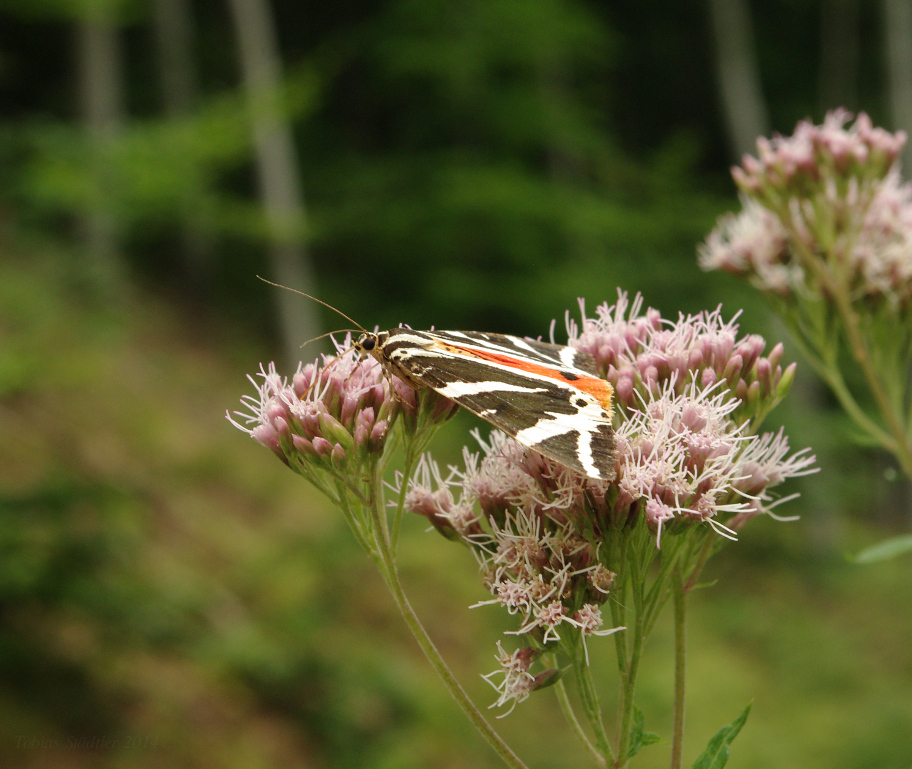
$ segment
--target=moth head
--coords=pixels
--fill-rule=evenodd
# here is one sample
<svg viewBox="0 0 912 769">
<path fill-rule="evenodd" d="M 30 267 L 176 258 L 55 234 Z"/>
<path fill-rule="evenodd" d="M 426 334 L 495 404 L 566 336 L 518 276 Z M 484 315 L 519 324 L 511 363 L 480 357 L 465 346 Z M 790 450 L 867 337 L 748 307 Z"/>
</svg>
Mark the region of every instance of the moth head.
<svg viewBox="0 0 912 769">
<path fill-rule="evenodd" d="M 378 335 L 374 333 L 366 332 L 360 335 L 353 345 L 356 352 L 363 357 L 375 353 L 378 345 Z"/>
</svg>

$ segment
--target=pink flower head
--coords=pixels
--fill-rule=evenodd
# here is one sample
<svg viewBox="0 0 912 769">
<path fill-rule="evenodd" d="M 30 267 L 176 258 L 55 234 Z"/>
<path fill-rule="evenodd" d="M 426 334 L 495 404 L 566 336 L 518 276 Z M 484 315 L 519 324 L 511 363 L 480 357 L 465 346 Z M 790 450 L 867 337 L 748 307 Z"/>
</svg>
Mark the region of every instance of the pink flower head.
<svg viewBox="0 0 912 769">
<path fill-rule="evenodd" d="M 735 320 L 724 321 L 720 310 L 665 321 L 656 310 L 644 309 L 641 296 L 631 301 L 620 291 L 616 305 L 599 305 L 595 317 L 567 322 L 570 344 L 590 354 L 617 391 L 619 421 L 616 425 L 617 477 L 611 482 L 588 479 L 542 456 L 495 430 L 485 439 L 475 430 L 479 451 L 463 450 L 463 468 L 453 468 L 444 476 L 430 458 L 423 458 L 407 490 L 405 508 L 431 519 L 448 537 L 458 536 L 473 551 L 491 598 L 475 605 L 498 605 L 519 620 L 515 634 L 530 636 L 536 645 L 562 645 L 578 634 L 584 650 L 586 636 L 609 634 L 621 628 L 602 630 L 599 605 L 604 603 L 617 577 L 610 561 L 605 560 L 606 543 L 617 529 L 644 524 L 661 548 L 663 533 L 704 525 L 731 539 L 744 520 L 777 506 L 770 490 L 789 477 L 813 472 L 813 457 L 804 451 L 790 457 L 784 435 L 756 437 L 748 432 L 751 417 L 774 404 L 787 390 L 793 368 L 781 369 L 782 345 L 765 354 L 765 341 L 757 335 L 740 336 Z M 525 697 L 531 678 L 510 675 L 499 704 Z"/>
<path fill-rule="evenodd" d="M 614 387 L 618 404 L 626 411 L 640 409 L 640 399 L 649 394 L 656 395 L 671 381 L 678 393 L 695 379 L 706 388 L 722 382 L 728 398 L 740 400 L 745 406 L 735 418 L 769 409 L 783 397 L 792 378 L 793 370 L 783 371 L 780 365 L 782 350 L 778 345 L 764 358 L 765 341 L 759 336 L 738 337 L 737 315 L 731 321 L 723 321 L 721 309 L 680 317 L 675 322 L 664 320 L 653 308 L 642 312 L 643 301 L 638 294 L 630 304 L 625 293 L 619 291 L 617 304 L 610 306 L 606 303 L 596 308 L 596 318 L 587 318 L 584 312 L 581 327 L 568 319 L 569 344 L 591 354 Z"/>
<path fill-rule="evenodd" d="M 556 671 L 547 671 L 537 676 L 531 674 L 529 670 L 537 654 L 531 648 L 521 648 L 511 653 L 507 653 L 498 641 L 497 646 L 498 652 L 496 656 L 501 669 L 481 677 L 500 693 L 500 698 L 490 707 L 501 707 L 510 702 L 512 707 L 500 717 L 508 715 L 518 703 L 522 702 L 534 691 L 546 684 Z M 495 684 L 491 679 L 501 674 L 504 678 L 499 684 Z"/>
<path fill-rule="evenodd" d="M 842 108 L 827 113 L 822 126 L 817 126 L 808 121 L 799 122 L 792 137 L 777 136 L 772 139 L 757 139 L 758 159 L 745 156 L 742 167 L 733 169 L 733 178 L 746 195 L 770 202 L 796 197 L 811 197 L 827 186 L 829 180 L 836 180 L 842 187 L 852 178 L 862 183 L 883 178 L 895 162 L 907 139 L 904 131 L 893 134 L 873 126 L 867 115 L 861 112 L 853 125 L 847 127 L 852 115 Z"/>
<path fill-rule="evenodd" d="M 758 141 L 759 159 L 746 158 L 743 167 L 732 172 L 744 196 L 742 212 L 723 216 L 699 250 L 699 262 L 704 269 L 721 269 L 746 278 L 764 292 L 794 301 L 832 299 L 836 292 L 869 302 L 884 302 L 893 309 L 905 310 L 912 298 L 912 186 L 900 182 L 896 161 L 907 137 L 902 131 L 895 134 L 874 127 L 864 113 L 849 127 L 850 114 L 843 109 L 829 113 L 821 126 L 800 122 L 793 136 Z"/>
<path fill-rule="evenodd" d="M 339 354 L 332 356 L 322 355 L 322 361 L 299 366 L 290 382 L 277 374 L 274 364 L 260 370 L 261 383 L 250 377 L 257 394 L 241 398 L 246 411 L 235 412 L 236 419 L 228 417 L 232 424 L 269 448 L 294 469 L 302 471 L 315 461 L 319 466 L 354 472 L 366 458 L 381 455 L 393 420 L 401 416 L 406 430 L 413 433 L 420 428 L 437 425 L 451 417 L 458 408 L 454 402 L 438 395 L 428 388 L 417 390 L 410 384 L 393 375 L 388 375 L 373 357 L 360 358 L 352 349 L 350 334 L 340 343 L 335 343 Z"/>
<path fill-rule="evenodd" d="M 268 447 L 290 466 L 299 471 L 313 463 L 327 467 L 354 469 L 368 454 L 381 452 L 389 424 L 396 415 L 398 403 L 391 394 L 389 378 L 384 375 L 379 364 L 372 359 L 361 360 L 351 351 L 334 357 L 324 356 L 322 363 L 300 365 L 290 382 L 279 375 L 272 363 L 259 372 L 260 382 L 249 376 L 256 389 L 256 394 L 241 398 L 246 411 L 235 412 L 236 419 L 229 416 L 231 423 Z"/>
</svg>

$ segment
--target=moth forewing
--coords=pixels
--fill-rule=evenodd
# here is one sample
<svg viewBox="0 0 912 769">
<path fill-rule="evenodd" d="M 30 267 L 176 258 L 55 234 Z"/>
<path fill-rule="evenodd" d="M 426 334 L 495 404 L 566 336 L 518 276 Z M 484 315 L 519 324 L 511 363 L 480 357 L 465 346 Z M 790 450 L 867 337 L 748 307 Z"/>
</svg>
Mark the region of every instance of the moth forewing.
<svg viewBox="0 0 912 769">
<path fill-rule="evenodd" d="M 424 332 L 401 328 L 385 332 L 362 334 L 353 346 L 361 355 L 373 355 L 385 369 L 417 387 L 429 387 L 497 427 L 524 445 L 569 468 L 594 479 L 609 481 L 615 478 L 615 439 L 611 423 L 613 392 L 610 384 L 594 375 L 597 366 L 591 356 L 569 347 L 491 333 L 473 332 Z"/>
</svg>

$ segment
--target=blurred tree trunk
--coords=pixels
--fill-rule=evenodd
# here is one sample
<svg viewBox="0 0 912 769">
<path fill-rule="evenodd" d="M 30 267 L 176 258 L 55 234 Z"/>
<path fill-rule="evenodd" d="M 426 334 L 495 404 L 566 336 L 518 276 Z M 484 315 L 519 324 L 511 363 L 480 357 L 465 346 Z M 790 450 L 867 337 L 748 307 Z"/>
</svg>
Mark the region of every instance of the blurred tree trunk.
<svg viewBox="0 0 912 769">
<path fill-rule="evenodd" d="M 885 51 L 889 93 L 888 97 L 894 131 L 901 129 L 912 135 L 912 0 L 884 0 L 883 8 L 886 42 Z M 912 144 L 907 142 L 902 157 L 907 176 L 912 166 Z"/>
<path fill-rule="evenodd" d="M 746 0 L 707 0 L 716 55 L 716 71 L 720 102 L 723 112 L 731 151 L 735 160 L 739 160 L 744 153 L 754 151 L 756 138 L 769 133 L 768 113 L 763 94 L 755 50 L 750 11 Z"/>
<path fill-rule="evenodd" d="M 858 0 L 824 0 L 821 7 L 821 46 L 818 88 L 820 104 L 825 111 L 841 106 L 854 110 L 857 106 L 857 84 L 859 49 L 859 9 Z"/>
<path fill-rule="evenodd" d="M 191 114 L 197 106 L 199 89 L 192 53 L 193 48 L 194 26 L 189 0 L 153 0 L 153 17 L 161 67 L 162 91 L 166 114 L 172 119 L 178 120 Z M 184 222 L 181 237 L 186 272 L 197 284 L 204 285 L 212 269 L 213 246 L 208 237 L 195 225 L 194 209 L 191 203 Z"/>
<path fill-rule="evenodd" d="M 124 117 L 122 77 L 122 66 L 117 29 L 113 20 L 99 15 L 77 21 L 77 49 L 82 119 L 92 147 L 96 194 L 88 206 L 81 224 L 85 248 L 88 256 L 88 276 L 95 285 L 108 292 L 120 292 L 126 285 L 124 267 L 120 250 L 121 231 L 116 215 L 111 209 L 113 191 L 110 178 L 112 164 L 105 161 L 121 129 Z"/>
<path fill-rule="evenodd" d="M 258 179 L 271 238 L 271 279 L 283 285 L 316 295 L 312 269 L 305 247 L 306 213 L 290 122 L 284 112 L 280 97 L 282 82 L 278 43 L 268 0 L 229 0 L 238 36 L 243 77 L 252 124 Z M 300 359 L 298 345 L 320 334 L 315 303 L 287 291 L 278 291 L 279 318 L 284 348 L 290 360 Z"/>
</svg>

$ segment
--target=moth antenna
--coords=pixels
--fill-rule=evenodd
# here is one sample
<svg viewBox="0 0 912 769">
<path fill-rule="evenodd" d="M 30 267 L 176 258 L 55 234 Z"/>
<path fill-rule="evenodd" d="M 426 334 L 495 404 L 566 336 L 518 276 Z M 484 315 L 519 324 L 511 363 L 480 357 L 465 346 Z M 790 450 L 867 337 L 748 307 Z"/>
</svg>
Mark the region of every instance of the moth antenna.
<svg viewBox="0 0 912 769">
<path fill-rule="evenodd" d="M 364 327 L 341 311 L 326 302 L 315 297 L 293 288 L 279 284 L 257 275 L 256 277 L 269 285 L 293 292 L 318 303 L 333 311 L 354 325 L 364 333 L 369 333 Z"/>
<path fill-rule="evenodd" d="M 331 337 L 333 334 L 340 333 L 344 333 L 357 332 L 359 329 L 340 329 L 342 330 L 328 332 L 308 340 L 300 345 L 299 348 L 302 348 L 311 343 L 327 337 Z M 349 348 L 346 352 L 352 349 L 354 348 Z"/>
</svg>

